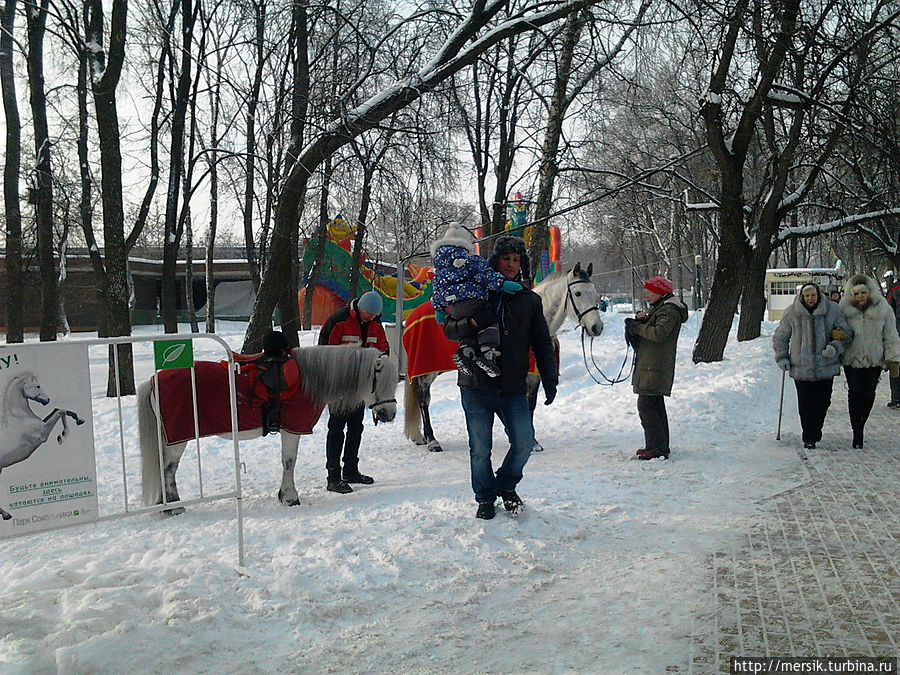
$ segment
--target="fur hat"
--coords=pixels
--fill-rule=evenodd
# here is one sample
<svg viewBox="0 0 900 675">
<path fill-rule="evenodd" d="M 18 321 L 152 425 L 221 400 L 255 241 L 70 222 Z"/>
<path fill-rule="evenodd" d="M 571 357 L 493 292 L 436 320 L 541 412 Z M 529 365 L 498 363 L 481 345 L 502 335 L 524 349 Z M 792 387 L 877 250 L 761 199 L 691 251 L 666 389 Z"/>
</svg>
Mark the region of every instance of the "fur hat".
<svg viewBox="0 0 900 675">
<path fill-rule="evenodd" d="M 653 276 L 644 283 L 643 288 L 659 295 L 665 295 L 673 292 L 674 288 L 673 284 L 666 278 L 662 276 Z"/>
<path fill-rule="evenodd" d="M 881 290 L 877 282 L 872 278 L 865 274 L 860 273 L 854 275 L 849 278 L 844 287 L 844 296 L 843 301 L 855 306 L 855 301 L 852 293 L 860 287 L 864 287 L 868 290 L 869 296 L 869 304 L 878 304 L 881 298 Z"/>
<path fill-rule="evenodd" d="M 521 262 L 520 273 L 520 278 L 526 281 L 530 284 L 531 280 L 530 262 L 525 242 L 521 237 L 505 234 L 497 237 L 494 243 L 492 252 L 488 260 L 489 265 L 495 270 L 501 256 L 511 253 L 519 254 Z"/>
<path fill-rule="evenodd" d="M 450 223 L 442 237 L 431 244 L 430 251 L 433 258 L 438 248 L 450 245 L 463 247 L 470 253 L 475 253 L 474 236 L 459 223 Z"/>
<path fill-rule="evenodd" d="M 357 309 L 366 311 L 374 315 L 380 315 L 383 307 L 383 303 L 381 295 L 374 291 L 368 291 L 362 295 L 357 302 Z"/>
<path fill-rule="evenodd" d="M 271 357 L 278 356 L 290 349 L 291 346 L 286 337 L 282 332 L 273 330 L 267 333 L 263 338 L 263 351 L 265 355 Z"/>
<path fill-rule="evenodd" d="M 822 294 L 820 288 L 816 283 L 812 282 L 805 282 L 799 287 L 798 295 L 802 296 L 803 290 L 808 287 L 812 287 L 816 292 L 818 297 L 821 298 Z"/>
</svg>

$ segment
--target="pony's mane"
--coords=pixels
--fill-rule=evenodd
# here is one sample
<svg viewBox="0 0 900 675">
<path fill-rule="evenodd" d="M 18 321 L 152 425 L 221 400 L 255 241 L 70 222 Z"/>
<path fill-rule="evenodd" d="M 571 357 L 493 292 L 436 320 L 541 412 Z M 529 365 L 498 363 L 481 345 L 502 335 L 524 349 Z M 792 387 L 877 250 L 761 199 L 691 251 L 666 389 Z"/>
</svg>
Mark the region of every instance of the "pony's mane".
<svg viewBox="0 0 900 675">
<path fill-rule="evenodd" d="M 292 350 L 300 368 L 303 390 L 310 399 L 319 404 L 327 404 L 339 411 L 347 411 L 357 407 L 372 386 L 371 376 L 378 354 L 377 350 L 335 345 L 322 345 L 310 347 L 299 347 Z"/>
<path fill-rule="evenodd" d="M 568 272 L 561 270 L 559 270 L 542 279 L 539 283 L 535 285 L 534 290 L 536 290 L 541 287 L 545 285 L 550 285 L 559 280 L 567 278 Z"/>
</svg>

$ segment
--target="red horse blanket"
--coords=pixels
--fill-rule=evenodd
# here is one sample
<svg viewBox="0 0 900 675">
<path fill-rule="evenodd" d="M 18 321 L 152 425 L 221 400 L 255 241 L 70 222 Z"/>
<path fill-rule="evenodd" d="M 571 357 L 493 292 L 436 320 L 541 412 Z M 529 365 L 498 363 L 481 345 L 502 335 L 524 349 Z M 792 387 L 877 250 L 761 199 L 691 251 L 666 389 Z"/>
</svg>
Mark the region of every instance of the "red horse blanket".
<svg viewBox="0 0 900 675">
<path fill-rule="evenodd" d="M 190 368 L 162 370 L 157 375 L 161 415 L 166 443 L 172 445 L 195 437 Z M 196 379 L 199 432 L 201 437 L 231 432 L 231 428 L 227 364 L 199 361 L 194 364 Z M 281 401 L 281 428 L 294 434 L 310 434 L 322 413 L 324 406 L 314 404 L 299 387 L 296 393 Z M 235 375 L 238 422 L 239 431 L 255 429 L 262 427 L 261 406 L 267 400 L 253 391 L 254 379 L 248 372 Z"/>
<path fill-rule="evenodd" d="M 459 344 L 446 338 L 440 325 L 436 322 L 432 302 L 428 301 L 415 308 L 408 316 L 402 338 L 403 345 L 407 356 L 407 374 L 410 379 L 434 372 L 440 373 L 457 369 L 451 358 Z"/>
<path fill-rule="evenodd" d="M 428 301 L 415 308 L 408 316 L 402 338 L 403 345 L 407 356 L 407 376 L 409 380 L 430 373 L 441 373 L 457 369 L 451 356 L 458 347 L 458 343 L 445 337 L 442 327 L 436 322 L 432 302 Z M 559 367 L 559 344 L 555 335 L 553 339 L 557 365 Z M 533 354 L 530 354 L 530 373 L 538 374 Z"/>
</svg>

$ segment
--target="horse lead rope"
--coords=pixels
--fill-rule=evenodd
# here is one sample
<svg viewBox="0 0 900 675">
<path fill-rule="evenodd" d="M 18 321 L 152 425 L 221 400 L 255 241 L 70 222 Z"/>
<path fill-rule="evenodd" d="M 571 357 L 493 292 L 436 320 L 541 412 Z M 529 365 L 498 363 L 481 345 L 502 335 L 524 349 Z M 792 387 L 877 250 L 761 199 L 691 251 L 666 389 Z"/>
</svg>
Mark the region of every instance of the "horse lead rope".
<svg viewBox="0 0 900 675">
<path fill-rule="evenodd" d="M 602 380 L 598 380 L 594 375 L 587 361 L 587 352 L 585 346 L 585 329 L 582 327 L 581 339 L 584 364 L 587 371 L 596 384 L 600 385 L 609 386 L 626 381 L 631 378 L 634 368 L 634 359 L 632 355 L 629 371 L 623 378 L 622 374 L 629 359 L 629 353 L 632 351 L 630 345 L 626 345 L 626 353 L 618 372 L 613 378 L 608 377 L 599 366 L 596 362 L 593 353 L 593 336 L 591 339 L 591 345 L 590 349 L 591 357 L 591 363 L 596 370 L 601 375 Z"/>
</svg>

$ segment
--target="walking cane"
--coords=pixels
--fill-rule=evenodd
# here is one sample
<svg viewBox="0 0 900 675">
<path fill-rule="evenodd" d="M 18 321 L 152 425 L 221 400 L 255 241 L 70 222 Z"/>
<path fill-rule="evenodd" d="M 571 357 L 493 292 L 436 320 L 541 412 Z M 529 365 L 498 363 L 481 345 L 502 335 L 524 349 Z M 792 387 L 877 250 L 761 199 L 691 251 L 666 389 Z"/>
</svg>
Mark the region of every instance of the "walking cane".
<svg viewBox="0 0 900 675">
<path fill-rule="evenodd" d="M 780 396 L 777 427 L 776 440 L 780 442 L 780 434 L 782 417 L 784 389 L 786 376 L 786 371 L 782 371 L 781 391 Z"/>
</svg>

